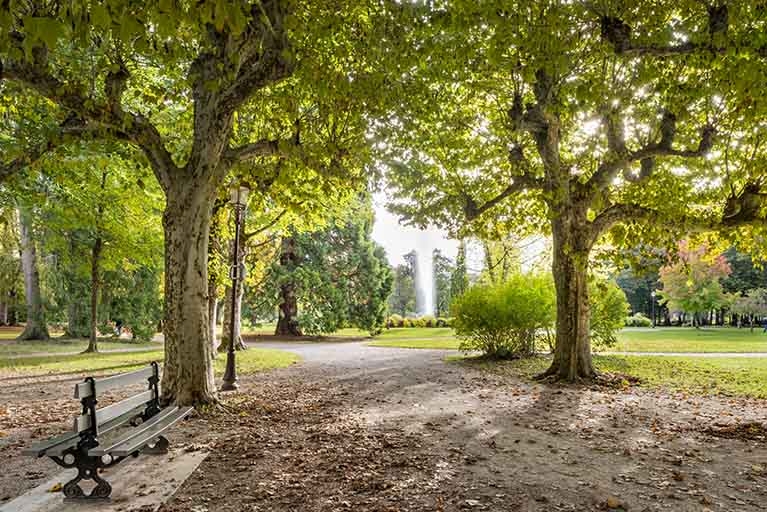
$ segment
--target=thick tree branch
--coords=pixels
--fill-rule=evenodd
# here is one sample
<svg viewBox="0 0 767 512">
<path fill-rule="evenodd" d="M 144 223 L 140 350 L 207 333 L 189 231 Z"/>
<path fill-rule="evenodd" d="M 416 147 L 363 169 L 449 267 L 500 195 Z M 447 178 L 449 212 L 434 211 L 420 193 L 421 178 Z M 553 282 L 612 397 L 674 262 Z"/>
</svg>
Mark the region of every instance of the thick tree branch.
<svg viewBox="0 0 767 512">
<path fill-rule="evenodd" d="M 637 44 L 632 41 L 632 28 L 622 20 L 618 18 L 606 16 L 601 18 L 601 31 L 602 39 L 611 45 L 617 54 L 630 56 L 667 57 L 688 55 L 696 53 L 719 54 L 726 54 L 733 46 L 739 50 L 749 49 L 761 57 L 767 57 L 767 46 L 751 46 L 747 43 L 743 44 L 714 42 L 717 36 L 726 37 L 729 26 L 728 6 L 724 3 L 720 5 L 707 4 L 708 24 L 708 42 L 687 42 L 679 44 L 666 45 L 648 44 Z"/>
<path fill-rule="evenodd" d="M 468 221 L 473 221 L 485 212 L 500 203 L 508 197 L 514 194 L 519 193 L 525 190 L 536 189 L 544 189 L 544 184 L 543 180 L 527 175 L 515 176 L 512 183 L 505 188 L 498 194 L 481 205 L 477 204 L 476 200 L 463 191 L 461 195 L 463 206 L 464 215 Z"/>
<path fill-rule="evenodd" d="M 266 156 L 281 155 L 281 148 L 294 143 L 292 139 L 289 141 L 263 139 L 256 142 L 245 144 L 241 146 L 227 149 L 224 154 L 224 159 L 231 165 L 238 163 L 245 162 L 259 157 Z"/>
<path fill-rule="evenodd" d="M 244 238 L 245 242 L 262 233 L 276 225 L 284 216 L 288 212 L 284 208 L 279 214 L 266 224 L 253 231 L 244 234 Z"/>
<path fill-rule="evenodd" d="M 251 14 L 252 19 L 247 28 L 235 46 L 238 50 L 237 60 L 241 63 L 234 79 L 221 94 L 219 105 L 225 112 L 232 112 L 240 106 L 255 92 L 268 85 L 273 84 L 291 75 L 294 69 L 294 63 L 290 56 L 290 46 L 284 24 L 285 13 L 283 3 L 277 0 L 263 0 L 253 5 Z"/>
<path fill-rule="evenodd" d="M 684 158 L 697 158 L 705 156 L 712 148 L 716 132 L 713 126 L 707 125 L 701 129 L 701 138 L 696 148 L 684 149 L 676 149 L 672 147 L 676 132 L 676 116 L 672 113 L 665 110 L 660 127 L 660 137 L 658 141 L 650 143 L 635 151 L 631 151 L 626 148 L 622 123 L 614 116 L 606 116 L 608 146 L 611 151 L 612 158 L 600 164 L 597 170 L 587 182 L 586 188 L 595 193 L 608 187 L 616 176 L 622 171 L 624 179 L 633 182 L 639 182 L 651 176 L 654 170 L 656 158 L 672 156 Z M 630 173 L 630 165 L 638 160 L 641 164 L 640 173 L 636 175 Z"/>
<path fill-rule="evenodd" d="M 659 217 L 660 213 L 654 209 L 635 204 L 613 204 L 600 213 L 594 220 L 589 223 L 591 230 L 589 244 L 593 245 L 599 237 L 612 227 L 615 223 L 631 220 L 639 220 Z"/>
<path fill-rule="evenodd" d="M 39 46 L 32 52 L 36 56 L 31 62 L 8 59 L 0 62 L 0 80 L 12 80 L 23 84 L 76 115 L 88 121 L 92 126 L 94 136 L 123 140 L 138 146 L 148 158 L 160 182 L 167 191 L 170 181 L 170 176 L 178 170 L 157 129 L 150 121 L 141 115 L 123 111 L 120 102 L 128 77 L 127 71 L 122 67 L 118 72 L 109 74 L 106 79 L 106 102 L 89 97 L 76 86 L 60 80 L 47 70 L 47 50 Z M 23 43 L 23 36 L 16 34 L 14 40 L 20 50 Z"/>
<path fill-rule="evenodd" d="M 23 155 L 9 162 L 0 164 L 0 182 L 37 161 L 45 155 L 59 147 L 72 141 L 94 133 L 94 130 L 85 124 L 79 119 L 71 116 L 59 125 L 59 128 L 49 135 L 46 140 L 39 144 L 28 148 Z"/>
</svg>

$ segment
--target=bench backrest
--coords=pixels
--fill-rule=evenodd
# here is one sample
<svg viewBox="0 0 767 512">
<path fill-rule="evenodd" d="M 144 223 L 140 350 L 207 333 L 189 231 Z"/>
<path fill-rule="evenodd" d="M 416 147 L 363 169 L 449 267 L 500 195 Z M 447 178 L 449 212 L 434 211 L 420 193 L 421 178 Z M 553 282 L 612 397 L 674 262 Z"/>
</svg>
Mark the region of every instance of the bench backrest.
<svg viewBox="0 0 767 512">
<path fill-rule="evenodd" d="M 148 366 L 141 369 L 100 379 L 87 378 L 84 382 L 76 384 L 74 394 L 75 398 L 79 398 L 83 407 L 82 414 L 74 418 L 73 432 L 80 433 L 88 431 L 92 436 L 97 436 L 99 426 L 134 410 L 144 409 L 148 405 L 159 406 L 159 366 L 155 361 Z M 109 390 L 138 383 L 147 382 L 147 390 L 140 392 L 125 399 L 100 409 L 96 408 L 98 395 Z"/>
</svg>

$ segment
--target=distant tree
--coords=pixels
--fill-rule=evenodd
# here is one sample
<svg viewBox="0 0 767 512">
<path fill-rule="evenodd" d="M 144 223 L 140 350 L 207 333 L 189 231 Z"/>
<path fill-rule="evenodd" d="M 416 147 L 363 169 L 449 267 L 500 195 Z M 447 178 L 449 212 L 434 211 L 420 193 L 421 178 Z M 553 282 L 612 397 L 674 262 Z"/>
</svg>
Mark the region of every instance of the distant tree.
<svg viewBox="0 0 767 512">
<path fill-rule="evenodd" d="M 722 285 L 725 292 L 732 293 L 744 294 L 751 290 L 764 287 L 767 283 L 767 267 L 760 261 L 754 262 L 751 255 L 740 251 L 734 247 L 730 247 L 724 254 L 732 270 L 731 274 L 722 280 Z"/>
<path fill-rule="evenodd" d="M 19 207 L 18 211 L 22 269 L 24 277 L 26 305 L 26 319 L 24 331 L 18 336 L 17 340 L 49 340 L 49 335 L 44 314 L 39 274 L 37 249 L 32 208 L 26 205 Z"/>
<path fill-rule="evenodd" d="M 752 330 L 754 326 L 754 320 L 762 317 L 767 316 L 767 289 L 763 288 L 757 288 L 748 291 L 746 295 L 738 297 L 732 302 L 731 309 L 732 312 L 748 319 Z"/>
<path fill-rule="evenodd" d="M 19 241 L 18 228 L 16 220 L 16 212 L 14 208 L 0 206 L 0 326 L 14 325 L 16 321 L 16 310 L 18 306 L 18 291 L 22 286 L 21 269 L 19 254 Z"/>
<path fill-rule="evenodd" d="M 679 310 L 693 315 L 693 323 L 698 327 L 701 323 L 700 314 L 710 311 L 728 304 L 729 300 L 722 287 L 721 280 L 731 273 L 731 269 L 724 255 L 714 255 L 709 253 L 708 249 L 704 244 L 693 248 L 687 240 L 679 242 L 678 259 L 664 267 L 660 271 L 660 280 L 663 286 L 659 294 L 671 310 Z"/>
<path fill-rule="evenodd" d="M 451 279 L 455 270 L 455 265 L 451 259 L 443 255 L 439 249 L 434 249 L 433 254 L 433 266 L 435 299 L 434 303 L 435 309 L 435 314 L 437 317 L 448 316 L 452 299 L 451 291 Z"/>
<path fill-rule="evenodd" d="M 392 292 L 388 300 L 389 311 L 404 316 L 414 315 L 416 312 L 415 269 L 414 265 L 415 259 L 413 253 L 409 253 L 403 257 L 404 263 L 395 266 L 393 270 L 393 287 Z"/>
<path fill-rule="evenodd" d="M 275 290 L 280 311 L 276 334 L 314 334 L 331 333 L 342 327 L 353 326 L 374 333 L 380 331 L 385 322 L 387 298 L 391 292 L 392 282 L 391 270 L 386 260 L 384 250 L 371 239 L 373 216 L 372 206 L 367 198 L 354 203 L 344 217 L 334 220 L 324 229 L 303 233 L 293 233 L 283 239 L 283 246 L 278 263 L 274 264 L 270 289 Z"/>
<path fill-rule="evenodd" d="M 466 260 L 466 243 L 464 239 L 460 239 L 458 248 L 455 267 L 451 281 L 451 296 L 453 300 L 461 296 L 465 292 L 469 285 L 469 281 Z"/>
<path fill-rule="evenodd" d="M 748 291 L 745 295 L 738 297 L 734 300 L 730 309 L 733 313 L 740 315 L 741 319 L 747 318 L 753 332 L 754 329 L 754 320 L 767 316 L 767 289 L 763 288 L 756 288 Z"/>
</svg>

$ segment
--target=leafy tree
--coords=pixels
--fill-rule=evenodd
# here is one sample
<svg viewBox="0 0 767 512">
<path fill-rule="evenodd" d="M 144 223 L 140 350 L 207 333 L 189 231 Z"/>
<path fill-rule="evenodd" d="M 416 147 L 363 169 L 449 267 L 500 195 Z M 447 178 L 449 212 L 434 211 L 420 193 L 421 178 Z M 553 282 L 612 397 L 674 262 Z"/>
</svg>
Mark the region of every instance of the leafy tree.
<svg viewBox="0 0 767 512">
<path fill-rule="evenodd" d="M 748 291 L 746 295 L 738 297 L 734 300 L 731 306 L 732 312 L 750 319 L 750 324 L 752 331 L 754 326 L 754 319 L 767 316 L 767 289 L 763 288 L 757 288 Z"/>
<path fill-rule="evenodd" d="M 459 233 L 511 232 L 519 227 L 542 227 L 553 236 L 552 268 L 557 290 L 556 350 L 551 367 L 542 375 L 569 380 L 593 377 L 589 332 L 588 264 L 594 245 L 608 233 L 616 244 L 633 245 L 638 238 L 666 237 L 674 230 L 728 228 L 763 218 L 763 119 L 765 105 L 762 96 L 763 51 L 752 42 L 755 28 L 765 21 L 767 12 L 747 3 L 731 3 L 706 10 L 700 2 L 545 2 L 519 0 L 500 9 L 496 3 L 453 1 L 438 9 L 418 4 L 402 10 L 402 17 L 413 16 L 423 22 L 403 23 L 402 35 L 410 44 L 399 89 L 403 107 L 379 123 L 378 135 L 388 142 L 380 146 L 388 165 L 387 176 L 396 191 L 394 209 L 417 224 L 437 223 Z"/>
<path fill-rule="evenodd" d="M 404 255 L 404 263 L 395 266 L 393 270 L 393 289 L 388 300 L 388 307 L 391 312 L 405 317 L 415 315 L 416 311 L 416 302 L 415 279 L 414 258 L 409 255 Z"/>
<path fill-rule="evenodd" d="M 4 207 L 0 204 L 0 326 L 14 325 L 16 321 L 16 310 L 19 306 L 18 299 L 18 291 L 21 286 L 21 266 L 19 258 L 19 241 L 18 228 L 16 220 L 16 210 L 10 206 Z"/>
<path fill-rule="evenodd" d="M 450 294 L 453 299 L 461 296 L 469 286 L 469 281 L 466 260 L 466 243 L 464 239 L 460 239 L 459 243 L 454 271 L 451 280 L 451 289 Z"/>
<path fill-rule="evenodd" d="M 19 340 L 49 340 L 49 334 L 44 314 L 40 284 L 36 243 L 34 233 L 34 227 L 31 210 L 21 206 L 18 211 L 22 268 L 24 276 L 26 305 L 27 305 L 25 329 L 18 337 Z"/>
<path fill-rule="evenodd" d="M 354 203 L 344 217 L 335 220 L 326 228 L 318 231 L 293 234 L 283 239 L 279 262 L 275 263 L 268 288 L 274 291 L 280 311 L 276 334 L 285 335 L 331 333 L 344 326 L 354 326 L 377 334 L 384 325 L 386 317 L 386 303 L 392 287 L 392 276 L 383 249 L 370 239 L 374 214 L 367 199 Z"/>
<path fill-rule="evenodd" d="M 660 269 L 660 278 L 663 288 L 659 293 L 664 303 L 668 304 L 669 309 L 683 311 L 694 315 L 694 322 L 699 326 L 701 322 L 698 316 L 703 313 L 728 304 L 729 300 L 722 287 L 721 280 L 730 274 L 731 270 L 726 258 L 722 255 L 713 255 L 708 251 L 706 246 L 692 247 L 688 241 L 679 242 L 678 260 Z"/>
<path fill-rule="evenodd" d="M 764 287 L 767 282 L 767 268 L 762 260 L 755 262 L 750 254 L 739 251 L 736 247 L 731 247 L 724 254 L 731 268 L 731 273 L 722 280 L 722 285 L 725 292 L 732 293 L 745 294 L 751 290 Z"/>
<path fill-rule="evenodd" d="M 455 271 L 455 265 L 451 259 L 443 255 L 439 249 L 434 249 L 433 254 L 434 293 L 435 301 L 435 313 L 437 317 L 449 316 L 452 299 L 451 279 Z"/>
<path fill-rule="evenodd" d="M 372 12 L 355 2 L 204 1 L 191 4 L 168 2 L 133 3 L 125 0 L 63 3 L 11 1 L 0 7 L 0 81 L 30 91 L 50 101 L 53 121 L 35 137 L 18 141 L 18 148 L 0 167 L 0 178 L 13 174 L 45 152 L 82 137 L 116 140 L 139 148 L 152 169 L 167 199 L 163 219 L 165 234 L 164 330 L 166 346 L 162 389 L 166 399 L 174 399 L 181 404 L 200 404 L 215 401 L 207 297 L 207 265 L 210 216 L 217 188 L 232 169 L 256 161 L 295 156 L 305 170 L 341 167 L 365 132 L 361 123 L 356 138 L 326 140 L 322 145 L 304 144 L 296 132 L 289 99 L 296 88 L 322 98 L 354 98 L 360 90 L 376 91 L 358 71 L 366 68 L 365 58 L 352 56 L 359 45 L 365 48 Z M 321 171 L 316 180 L 306 175 L 306 185 L 322 195 L 325 182 Z M 330 128 L 337 126 L 332 109 L 318 112 Z M 243 126 L 237 114 L 257 111 L 258 119 Z"/>
</svg>

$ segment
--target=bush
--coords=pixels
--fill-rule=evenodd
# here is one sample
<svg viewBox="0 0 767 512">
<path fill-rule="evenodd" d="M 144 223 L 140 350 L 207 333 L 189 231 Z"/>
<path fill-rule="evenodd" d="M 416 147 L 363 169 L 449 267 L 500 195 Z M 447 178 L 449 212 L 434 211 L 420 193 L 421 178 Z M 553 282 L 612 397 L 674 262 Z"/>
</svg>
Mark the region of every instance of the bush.
<svg viewBox="0 0 767 512">
<path fill-rule="evenodd" d="M 410 328 L 415 327 L 414 323 L 413 322 L 414 319 L 409 317 L 405 318 L 404 318 L 402 323 L 402 327 L 406 328 Z"/>
<path fill-rule="evenodd" d="M 436 327 L 450 327 L 451 325 L 451 319 L 449 318 L 440 317 L 436 319 L 436 324 L 435 322 Z"/>
<path fill-rule="evenodd" d="M 613 281 L 595 279 L 589 282 L 590 307 L 591 311 L 590 324 L 590 333 L 592 345 L 596 347 L 608 347 L 614 345 L 617 341 L 616 335 L 624 325 L 625 317 L 629 310 L 629 305 L 622 289 Z"/>
<path fill-rule="evenodd" d="M 423 324 L 423 327 L 432 328 L 432 327 L 436 327 L 436 318 L 432 315 L 425 315 L 420 318 L 420 319 Z"/>
<path fill-rule="evenodd" d="M 387 328 L 396 328 L 403 327 L 403 322 L 404 320 L 402 316 L 395 314 L 393 314 L 388 317 L 386 324 Z"/>
<path fill-rule="evenodd" d="M 550 276 L 539 274 L 516 274 L 503 283 L 478 285 L 472 286 L 453 302 L 451 310 L 455 315 L 453 325 L 458 335 L 462 340 L 459 348 L 465 351 L 478 350 L 492 357 L 505 358 L 528 356 L 536 352 L 536 343 L 554 323 L 556 312 L 554 287 Z"/>
<path fill-rule="evenodd" d="M 652 320 L 644 315 L 640 312 L 628 317 L 626 317 L 624 322 L 625 326 L 634 327 L 652 327 Z"/>
</svg>

